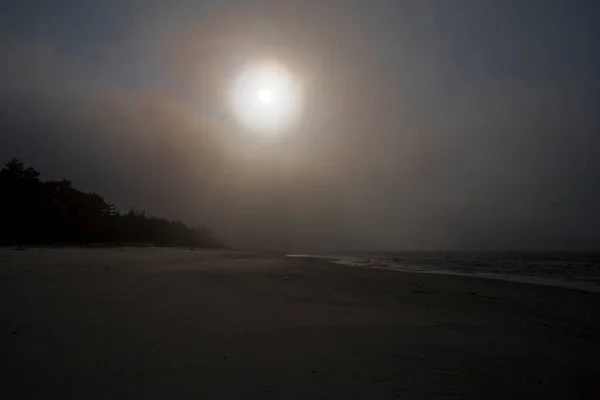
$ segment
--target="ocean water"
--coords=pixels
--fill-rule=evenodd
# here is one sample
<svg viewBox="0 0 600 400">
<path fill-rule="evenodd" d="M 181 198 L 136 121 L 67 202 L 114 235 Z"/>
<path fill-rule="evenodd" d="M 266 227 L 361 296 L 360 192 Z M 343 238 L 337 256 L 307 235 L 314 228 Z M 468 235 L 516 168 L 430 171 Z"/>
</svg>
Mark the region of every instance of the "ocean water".
<svg viewBox="0 0 600 400">
<path fill-rule="evenodd" d="M 379 252 L 377 253 L 360 253 L 329 255 L 289 255 L 293 256 L 325 258 L 337 263 L 353 267 L 392 270 L 415 273 L 447 274 L 522 282 L 543 285 L 565 287 L 587 291 L 600 292 L 600 253 L 566 253 L 550 252 L 546 253 L 520 252 Z"/>
</svg>

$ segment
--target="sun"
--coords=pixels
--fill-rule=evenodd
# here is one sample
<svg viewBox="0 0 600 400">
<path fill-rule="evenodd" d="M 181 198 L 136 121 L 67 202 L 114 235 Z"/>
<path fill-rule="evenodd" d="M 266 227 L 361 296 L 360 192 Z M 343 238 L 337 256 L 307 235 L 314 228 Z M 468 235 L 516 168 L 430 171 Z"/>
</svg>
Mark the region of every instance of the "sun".
<svg viewBox="0 0 600 400">
<path fill-rule="evenodd" d="M 281 133 L 291 128 L 297 121 L 301 113 L 302 93 L 299 79 L 280 63 L 271 61 L 264 61 L 245 67 L 234 82 L 233 93 L 233 110 L 238 121 L 244 128 L 254 132 L 263 133 Z"/>
<path fill-rule="evenodd" d="M 258 100 L 264 105 L 268 105 L 271 103 L 272 95 L 271 97 L 271 92 L 267 89 L 261 89 L 258 93 Z"/>
</svg>

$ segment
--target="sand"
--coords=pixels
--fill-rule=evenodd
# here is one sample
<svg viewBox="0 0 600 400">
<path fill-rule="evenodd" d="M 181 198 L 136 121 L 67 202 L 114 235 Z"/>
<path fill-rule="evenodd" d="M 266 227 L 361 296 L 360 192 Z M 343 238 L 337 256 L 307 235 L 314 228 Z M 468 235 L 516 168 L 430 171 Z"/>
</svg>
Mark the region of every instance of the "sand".
<svg viewBox="0 0 600 400">
<path fill-rule="evenodd" d="M 8 398 L 113 399 L 201 399 L 389 399 L 533 399 L 600 399 L 600 295 L 596 293 L 473 278 L 363 269 L 331 264 L 321 260 L 290 258 L 264 253 L 147 248 L 116 249 L 0 249 L 0 324 L 3 389 Z"/>
</svg>

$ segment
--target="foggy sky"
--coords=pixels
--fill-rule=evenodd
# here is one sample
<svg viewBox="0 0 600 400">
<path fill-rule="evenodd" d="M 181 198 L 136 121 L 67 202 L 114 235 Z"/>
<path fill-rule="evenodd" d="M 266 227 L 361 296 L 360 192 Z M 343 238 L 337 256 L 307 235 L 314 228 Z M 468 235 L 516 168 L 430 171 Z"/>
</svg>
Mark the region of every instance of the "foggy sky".
<svg viewBox="0 0 600 400">
<path fill-rule="evenodd" d="M 0 4 L 0 161 L 15 156 L 38 168 L 45 179 L 68 178 L 83 189 L 96 191 L 121 208 L 144 208 L 150 213 L 207 226 L 232 245 L 293 250 L 394 249 L 600 249 L 600 124 L 598 111 L 600 82 L 599 7 L 596 2 L 559 0 L 267 1 L 128 1 L 24 0 Z M 302 78 L 306 93 L 302 119 L 294 131 L 276 141 L 266 141 L 237 126 L 224 92 L 244 63 L 263 57 L 277 57 Z"/>
</svg>

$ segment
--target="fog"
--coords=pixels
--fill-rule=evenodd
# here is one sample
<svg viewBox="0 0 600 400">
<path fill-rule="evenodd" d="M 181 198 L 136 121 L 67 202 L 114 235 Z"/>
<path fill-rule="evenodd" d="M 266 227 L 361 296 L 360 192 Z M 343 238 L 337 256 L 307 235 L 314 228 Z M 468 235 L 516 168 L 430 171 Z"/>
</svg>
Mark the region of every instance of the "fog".
<svg viewBox="0 0 600 400">
<path fill-rule="evenodd" d="M 533 3 L 534 15 L 519 11 L 518 4 L 462 1 L 450 6 L 438 1 L 376 2 L 369 8 L 358 2 L 290 2 L 202 3 L 202 7 L 180 0 L 167 8 L 163 2 L 123 3 L 102 2 L 98 7 L 119 10 L 98 15 L 102 22 L 87 28 L 73 22 L 94 18 L 92 13 L 71 4 L 46 17 L 19 10 L 3 10 L 5 18 L 30 22 L 23 27 L 0 30 L 3 58 L 0 68 L 0 161 L 16 156 L 41 171 L 44 178 L 68 178 L 82 188 L 98 192 L 122 209 L 137 208 L 155 214 L 209 227 L 219 238 L 234 246 L 305 251 L 436 249 L 600 249 L 600 144 L 598 116 L 598 48 L 589 11 L 563 13 L 568 2 Z M 302 118 L 294 129 L 269 140 L 237 126 L 225 91 L 244 64 L 265 56 L 276 57 L 302 78 L 305 92 Z"/>
</svg>

